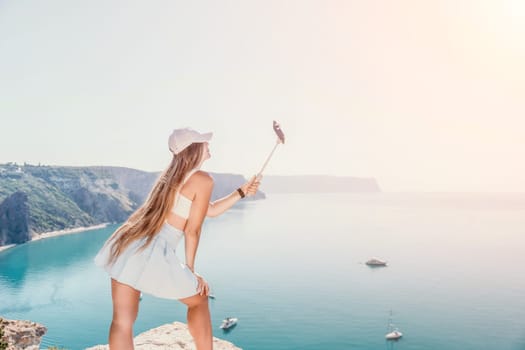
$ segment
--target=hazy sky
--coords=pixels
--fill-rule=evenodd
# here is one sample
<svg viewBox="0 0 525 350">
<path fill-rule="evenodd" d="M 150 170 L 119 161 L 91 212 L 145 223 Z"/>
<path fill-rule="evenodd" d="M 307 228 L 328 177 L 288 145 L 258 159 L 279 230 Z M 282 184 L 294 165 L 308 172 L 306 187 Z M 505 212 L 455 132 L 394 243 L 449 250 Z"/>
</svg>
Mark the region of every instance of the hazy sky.
<svg viewBox="0 0 525 350">
<path fill-rule="evenodd" d="M 278 149 L 267 169 L 267 174 L 326 174 L 375 177 L 386 191 L 525 191 L 525 0 L 500 0 L 271 1 L 64 1 L 0 0 L 0 163 L 11 161 L 60 165 L 116 165 L 148 170 L 161 170 L 170 162 L 166 139 L 173 128 L 187 126 L 216 133 L 211 144 L 212 159 L 204 166 L 209 171 L 255 174 L 274 145 L 272 119 L 280 121 L 288 143 Z"/>
</svg>

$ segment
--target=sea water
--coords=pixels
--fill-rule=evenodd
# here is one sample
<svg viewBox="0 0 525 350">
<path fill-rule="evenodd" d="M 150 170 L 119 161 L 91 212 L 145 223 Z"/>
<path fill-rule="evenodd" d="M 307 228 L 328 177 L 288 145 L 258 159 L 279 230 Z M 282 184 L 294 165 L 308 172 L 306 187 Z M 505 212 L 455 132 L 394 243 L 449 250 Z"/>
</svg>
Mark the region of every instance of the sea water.
<svg viewBox="0 0 525 350">
<path fill-rule="evenodd" d="M 483 349 L 525 350 L 525 194 L 377 193 L 373 194 L 271 194 L 264 200 L 244 203 L 221 216 L 205 221 L 195 267 L 210 283 L 216 299 L 210 301 L 214 335 L 232 342 L 245 349 L 261 350 L 294 349 Z M 0 253 L 0 316 L 11 319 L 27 319 L 44 324 L 49 329 L 40 347 L 57 346 L 73 350 L 106 343 L 111 316 L 111 299 L 109 277 L 93 263 L 93 256 L 117 226 L 113 225 L 102 229 L 51 238 L 20 245 Z M 166 323 L 185 320 L 186 308 L 180 303 L 144 295 L 134 330 L 136 334 Z M 391 311 L 394 323 L 405 335 L 397 342 L 385 341 Z M 219 329 L 220 321 L 227 316 L 239 317 L 239 324 L 228 333 Z M 363 263 L 372 256 L 388 260 L 388 267 L 372 269 Z M 179 252 L 183 257 L 183 243 Z"/>
</svg>

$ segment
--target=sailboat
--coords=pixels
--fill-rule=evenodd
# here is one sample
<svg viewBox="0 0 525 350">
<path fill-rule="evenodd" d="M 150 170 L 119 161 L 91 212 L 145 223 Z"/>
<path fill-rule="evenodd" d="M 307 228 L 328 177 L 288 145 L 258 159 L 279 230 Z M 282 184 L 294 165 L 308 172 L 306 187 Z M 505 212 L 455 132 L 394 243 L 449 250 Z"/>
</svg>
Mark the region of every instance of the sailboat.
<svg viewBox="0 0 525 350">
<path fill-rule="evenodd" d="M 395 340 L 400 339 L 403 335 L 398 329 L 392 322 L 392 311 L 390 311 L 389 323 L 388 328 L 388 332 L 385 336 L 386 339 L 389 340 Z"/>
</svg>

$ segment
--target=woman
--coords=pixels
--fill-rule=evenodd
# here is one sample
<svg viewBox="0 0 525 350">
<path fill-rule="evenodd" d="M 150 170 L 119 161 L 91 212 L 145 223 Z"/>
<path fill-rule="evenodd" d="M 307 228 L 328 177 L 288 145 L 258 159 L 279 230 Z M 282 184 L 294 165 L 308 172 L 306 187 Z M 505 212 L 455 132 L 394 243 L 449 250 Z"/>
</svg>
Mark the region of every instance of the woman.
<svg viewBox="0 0 525 350">
<path fill-rule="evenodd" d="M 137 316 L 140 293 L 144 292 L 160 297 L 179 300 L 188 306 L 187 318 L 188 328 L 195 342 L 197 350 L 212 350 L 212 329 L 208 302 L 209 286 L 202 276 L 195 273 L 195 259 L 203 222 L 205 216 L 218 216 L 234 205 L 242 197 L 255 195 L 260 182 L 254 177 L 231 194 L 210 204 L 213 181 L 209 175 L 199 169 L 204 161 L 210 158 L 208 146 L 212 133 L 201 134 L 191 129 L 175 129 L 167 141 L 173 156 L 171 163 L 158 179 L 144 204 L 132 214 L 129 218 L 106 242 L 95 258 L 95 264 L 104 267 L 111 277 L 111 283 L 113 306 L 113 316 L 109 337 L 109 345 L 112 350 L 133 349 L 133 335 L 132 326 Z M 185 246 L 185 263 L 181 262 L 175 253 L 177 245 L 184 235 Z"/>
</svg>

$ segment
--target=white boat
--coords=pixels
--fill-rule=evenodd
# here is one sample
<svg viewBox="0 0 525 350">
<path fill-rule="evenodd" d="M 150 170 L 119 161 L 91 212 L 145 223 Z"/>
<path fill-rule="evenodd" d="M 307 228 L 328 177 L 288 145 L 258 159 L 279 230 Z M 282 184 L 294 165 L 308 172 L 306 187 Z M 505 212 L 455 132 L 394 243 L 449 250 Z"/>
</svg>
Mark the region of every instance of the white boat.
<svg viewBox="0 0 525 350">
<path fill-rule="evenodd" d="M 216 298 L 214 294 L 210 294 L 207 296 L 211 299 L 215 299 Z"/>
<path fill-rule="evenodd" d="M 385 335 L 385 338 L 388 340 L 395 340 L 401 338 L 403 334 L 399 331 L 396 329 L 391 332 Z"/>
<path fill-rule="evenodd" d="M 389 331 L 385 336 L 386 339 L 389 340 L 395 340 L 400 339 L 403 335 L 398 329 L 392 322 L 392 311 L 390 311 L 389 326 L 388 324 Z"/>
<path fill-rule="evenodd" d="M 371 266 L 387 266 L 387 262 L 383 260 L 373 257 L 366 261 L 366 265 Z"/>
<path fill-rule="evenodd" d="M 220 327 L 222 329 L 228 329 L 236 325 L 238 321 L 238 318 L 226 317 L 228 318 L 224 319 Z"/>
</svg>

